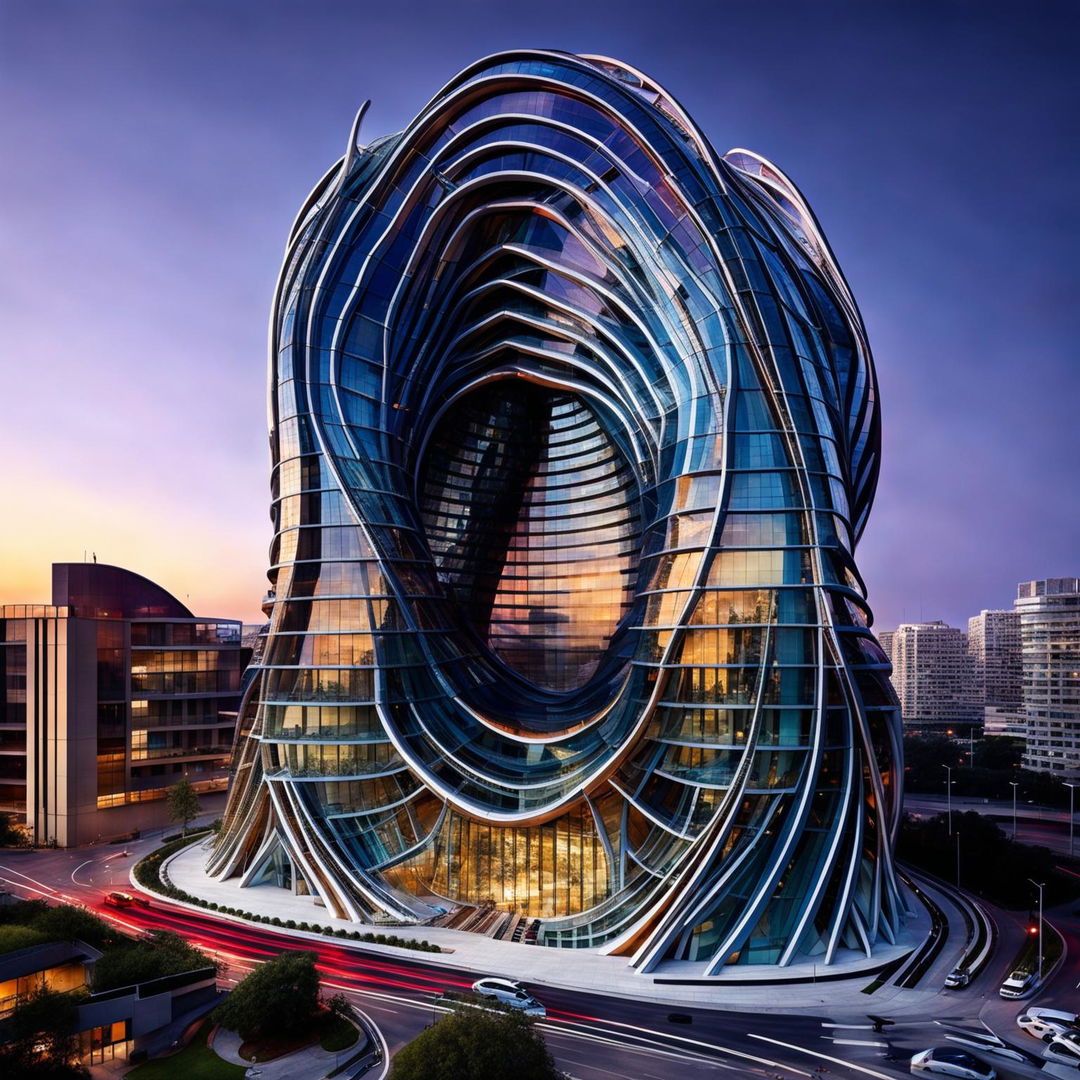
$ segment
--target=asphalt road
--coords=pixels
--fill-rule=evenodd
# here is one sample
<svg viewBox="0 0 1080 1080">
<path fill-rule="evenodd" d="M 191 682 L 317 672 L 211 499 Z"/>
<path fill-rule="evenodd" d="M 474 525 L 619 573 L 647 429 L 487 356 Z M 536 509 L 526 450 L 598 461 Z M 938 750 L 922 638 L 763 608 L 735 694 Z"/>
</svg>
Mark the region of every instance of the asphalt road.
<svg viewBox="0 0 1080 1080">
<path fill-rule="evenodd" d="M 1018 842 L 1044 846 L 1061 855 L 1069 855 L 1070 837 L 1068 811 L 1053 810 L 1020 803 L 1015 822 L 1015 837 Z M 950 801 L 954 814 L 973 811 L 992 818 L 1008 836 L 1013 836 L 1014 824 L 1011 802 L 955 797 Z M 946 812 L 948 803 L 943 795 L 905 794 L 905 812 L 928 817 Z M 1080 853 L 1080 826 L 1074 825 L 1072 841 L 1074 853 Z"/>
<path fill-rule="evenodd" d="M 961 1045 L 966 1033 L 986 1031 L 985 1023 L 1013 1045 L 1036 1052 L 1040 1046 L 1014 1026 L 1019 1005 L 1002 1001 L 996 992 L 1011 944 L 1022 932 L 1019 924 L 1003 926 L 1006 948 L 968 990 L 933 998 L 936 1015 L 902 1019 L 879 1034 L 865 1017 L 840 1014 L 792 1015 L 678 1008 L 539 986 L 532 988 L 549 1011 L 541 1026 L 557 1061 L 575 1080 L 691 1080 L 722 1075 L 788 1080 L 795 1077 L 895 1077 L 907 1075 L 911 1055 L 932 1045 Z M 113 846 L 72 851 L 6 853 L 0 866 L 0 886 L 18 894 L 85 904 L 134 933 L 157 929 L 172 929 L 229 964 L 228 978 L 235 981 L 256 963 L 291 946 L 315 950 L 327 990 L 345 992 L 376 1024 L 392 1053 L 438 1017 L 434 999 L 444 990 L 467 989 L 473 977 L 424 959 L 390 957 L 331 942 L 304 942 L 155 899 L 148 908 L 104 908 L 103 895 L 112 888 L 127 889 L 130 863 L 156 846 L 157 840 L 143 840 L 126 849 Z M 1075 987 L 1080 978 L 1080 920 L 1062 915 L 1055 918 L 1070 940 L 1069 960 L 1038 996 L 1038 1004 L 1076 1008 Z M 1041 1076 L 1035 1067 L 989 1058 L 1004 1080 Z M 671 1021 L 675 1011 L 690 1018 L 690 1023 Z"/>
</svg>

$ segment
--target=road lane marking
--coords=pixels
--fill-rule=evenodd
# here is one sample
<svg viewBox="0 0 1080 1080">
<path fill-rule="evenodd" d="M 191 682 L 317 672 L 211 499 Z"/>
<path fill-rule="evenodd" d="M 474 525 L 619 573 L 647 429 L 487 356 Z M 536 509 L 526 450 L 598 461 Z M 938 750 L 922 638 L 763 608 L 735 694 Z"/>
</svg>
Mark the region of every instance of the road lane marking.
<svg viewBox="0 0 1080 1080">
<path fill-rule="evenodd" d="M 671 1043 L 682 1044 L 780 1069 L 809 1078 L 811 1074 L 796 1067 L 716 1044 L 611 1020 L 597 1019 L 598 1024 L 623 1029 L 641 1045 L 629 1046 L 615 1038 L 618 1033 L 609 1031 L 600 1034 L 572 1021 L 559 1020 L 557 1028 L 551 1024 L 541 1025 L 553 1032 L 560 1032 L 569 1036 L 602 1042 L 628 1049 L 672 1057 L 681 1057 Z M 430 1010 L 447 1011 L 431 1004 L 343 984 L 327 983 L 332 986 L 357 994 L 380 998 L 401 1006 Z M 0 865 L 0 870 L 4 870 L 42 886 L 41 890 L 9 879 L 0 878 L 15 887 L 44 896 L 67 897 L 54 888 L 9 867 Z M 873 1076 L 884 1076 L 879 1073 L 761 1036 L 749 1035 L 753 1037 L 854 1068 Z M 148 932 L 148 928 L 131 924 L 109 912 L 99 912 L 101 916 L 138 934 Z M 730 1070 L 732 1066 L 700 1054 L 698 1060 Z M 376 1080 L 384 1080 L 389 1063 L 388 1050 L 384 1060 L 384 1070 Z M 657 1039 L 667 1040 L 667 1043 L 653 1041 Z M 158 914 L 168 909 L 160 908 Z"/>
<path fill-rule="evenodd" d="M 683 1062 L 690 1061 L 703 1063 L 712 1068 L 720 1068 L 745 1074 L 747 1067 L 731 1065 L 695 1051 L 681 1050 L 658 1043 L 647 1043 L 643 1045 L 625 1042 L 625 1036 L 621 1039 L 611 1037 L 610 1033 L 593 1032 L 573 1026 L 555 1027 L 549 1024 L 537 1024 L 555 1041 L 562 1037 L 594 1042 L 615 1047 L 624 1052 L 635 1052 L 639 1054 L 665 1057 Z M 780 1067 L 807 1077 L 811 1075 L 789 1066 L 783 1066 L 773 1062 L 770 1067 Z"/>
<path fill-rule="evenodd" d="M 8 873 L 13 874 L 30 882 L 39 887 L 56 895 L 63 895 L 59 891 L 50 885 L 13 868 L 5 865 L 0 864 L 0 869 Z"/>
<path fill-rule="evenodd" d="M 639 1040 L 637 1044 L 620 1041 L 616 1033 L 599 1029 L 593 1030 L 572 1021 L 558 1020 L 537 1025 L 552 1034 L 599 1042 L 638 1052 L 686 1060 L 688 1052 L 693 1054 L 693 1059 L 730 1070 L 734 1067 L 705 1054 L 684 1051 L 680 1053 L 678 1048 L 649 1038 L 675 1040 L 786 1070 L 809 1078 L 811 1074 L 791 1066 L 713 1044 L 612 1021 L 597 1020 L 598 1023 L 631 1029 L 630 1037 Z M 323 985 L 335 989 L 341 989 L 360 996 L 428 1012 L 446 1013 L 452 1010 L 433 1001 L 427 1002 L 348 984 L 323 980 Z"/>
<path fill-rule="evenodd" d="M 689 1053 L 692 1058 L 714 1066 L 723 1064 L 709 1056 L 691 1051 L 679 1052 L 677 1048 L 648 1040 L 642 1035 L 630 1036 L 641 1042 L 629 1044 L 614 1037 L 615 1033 L 593 1030 L 570 1021 L 559 1021 L 555 1023 L 537 1024 L 554 1035 L 562 1035 L 566 1037 L 599 1042 L 637 1052 L 686 1060 Z M 350 985 L 323 980 L 323 985 L 335 989 L 340 989 L 368 998 L 374 998 L 396 1007 L 402 1006 L 426 1012 L 448 1013 L 453 1010 L 445 1006 L 374 990 L 358 988 L 354 985 Z M 648 1032 L 660 1038 L 666 1037 L 663 1033 L 652 1031 Z M 811 1075 L 798 1070 L 792 1070 L 804 1076 Z M 374 1009 L 380 1006 L 370 1005 Z M 733 1066 L 723 1065 L 729 1069 Z"/>
<path fill-rule="evenodd" d="M 622 1038 L 630 1037 L 655 1047 L 661 1052 L 674 1056 L 682 1056 L 674 1053 L 678 1048 L 668 1044 L 652 1042 L 646 1036 L 669 1040 L 747 1060 L 774 1068 L 784 1069 L 810 1078 L 811 1074 L 792 1066 L 719 1045 L 614 1021 L 597 1019 L 597 1023 L 627 1029 L 631 1034 Z M 571 1021 L 557 1021 L 561 1026 L 557 1028 L 548 1023 L 537 1025 L 548 1030 L 568 1032 L 580 1029 L 581 1037 L 596 1039 L 625 1047 L 625 1043 L 611 1037 L 605 1039 L 599 1034 Z M 699 1058 L 713 1064 L 722 1064 L 707 1056 L 699 1054 Z M 605 1031 L 603 1035 L 614 1036 L 620 1033 Z"/>
<path fill-rule="evenodd" d="M 838 1023 L 822 1022 L 821 1026 L 825 1028 L 846 1029 L 873 1030 L 874 1024 L 848 1024 Z"/>
<path fill-rule="evenodd" d="M 618 1033 L 607 1031 L 570 1021 L 554 1019 L 537 1025 L 553 1033 L 559 1033 L 578 1038 L 585 1038 L 652 1053 L 662 1053 L 677 1057 L 686 1056 L 676 1052 L 678 1048 L 653 1041 L 646 1036 L 652 1036 L 658 1039 L 670 1039 L 744 1057 L 772 1066 L 777 1063 L 711 1044 L 645 1028 L 638 1028 L 615 1021 L 597 1019 L 596 1023 L 630 1028 L 636 1033 L 629 1036 L 640 1041 L 643 1045 L 626 1044 L 615 1037 Z M 423 1011 L 446 1013 L 452 1010 L 446 1006 L 438 1004 L 433 1000 L 427 1002 L 382 991 L 326 980 L 322 983 L 330 988 L 344 990 L 370 998 Z M 718 1064 L 715 1059 L 700 1053 L 698 1059 L 713 1064 Z M 805 1076 L 810 1074 L 794 1070 Z"/>
<path fill-rule="evenodd" d="M 558 1056 L 558 1064 L 560 1068 L 569 1066 L 585 1070 L 590 1073 L 608 1073 L 623 1080 L 670 1080 L 670 1074 L 660 1075 L 646 1072 L 636 1071 L 632 1073 L 622 1072 L 613 1072 L 594 1063 L 578 1061 L 563 1053 Z M 715 1067 L 719 1063 L 708 1061 L 709 1067 Z M 577 1080 L 572 1074 L 568 1074 L 570 1080 Z M 728 1069 L 732 1066 L 723 1066 Z"/>
<path fill-rule="evenodd" d="M 37 894 L 42 897 L 50 899 L 55 899 L 55 894 L 33 886 L 4 877 L 0 877 L 0 881 L 15 888 L 24 890 L 28 892 Z"/>
<path fill-rule="evenodd" d="M 893 1077 L 870 1068 L 801 1047 L 793 1044 L 789 1044 L 769 1037 L 752 1033 L 747 1033 L 748 1037 L 766 1042 L 828 1061 L 841 1066 L 846 1067 L 883 1080 L 893 1080 Z"/>
<path fill-rule="evenodd" d="M 92 858 L 80 864 L 72 872 L 70 876 L 72 883 L 78 887 L 89 888 L 92 884 L 92 877 L 90 880 L 90 884 L 79 882 L 76 878 L 76 874 L 84 867 L 90 865 L 96 861 Z"/>
<path fill-rule="evenodd" d="M 376 1080 L 382 1080 L 386 1077 L 391 1064 L 391 1056 L 388 1044 L 380 1028 L 368 1014 L 357 1007 L 354 1002 L 353 1007 L 364 1019 L 368 1025 L 369 1033 L 373 1033 L 378 1039 L 380 1046 L 380 1051 L 383 1067 Z"/>
<path fill-rule="evenodd" d="M 332 982 L 328 980 L 322 980 L 323 985 L 373 998 L 391 1003 L 430 1012 L 435 1010 L 450 1011 L 437 1006 L 432 1002 L 425 1002 L 412 998 L 402 997 L 387 993 L 345 984 Z"/>
<path fill-rule="evenodd" d="M 596 1065 L 585 1062 L 576 1061 L 563 1056 L 560 1059 L 560 1066 L 563 1062 L 567 1062 L 572 1066 L 584 1069 L 594 1073 L 602 1073 L 620 1080 L 635 1080 L 625 1072 L 618 1072 Z"/>
<path fill-rule="evenodd" d="M 838 1045 L 860 1046 L 881 1047 L 887 1047 L 888 1043 L 879 1041 L 832 1038 L 826 1036 L 821 1036 Z"/>
</svg>

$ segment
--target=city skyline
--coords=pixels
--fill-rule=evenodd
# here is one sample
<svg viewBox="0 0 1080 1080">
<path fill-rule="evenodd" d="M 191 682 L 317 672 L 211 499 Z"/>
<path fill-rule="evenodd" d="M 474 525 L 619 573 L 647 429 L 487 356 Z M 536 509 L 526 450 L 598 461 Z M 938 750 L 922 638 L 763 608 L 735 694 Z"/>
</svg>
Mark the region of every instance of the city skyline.
<svg viewBox="0 0 1080 1080">
<path fill-rule="evenodd" d="M 308 161 L 334 159 L 357 105 L 373 97 L 365 133 L 396 132 L 436 92 L 444 74 L 503 47 L 536 45 L 619 56 L 655 75 L 708 129 L 719 153 L 746 144 L 781 163 L 812 202 L 861 302 L 885 402 L 883 468 L 875 514 L 858 554 L 878 628 L 937 617 L 958 625 L 982 609 L 1007 607 L 1019 580 L 1076 574 L 1080 507 L 1068 497 L 1077 455 L 1069 424 L 1080 376 L 1070 364 L 1072 256 L 1075 91 L 1066 53 L 1077 15 L 1064 3 L 965 5 L 779 5 L 764 16 L 677 3 L 670 26 L 632 17 L 632 7 L 597 4 L 568 18 L 505 13 L 497 26 L 476 3 L 459 24 L 436 12 L 367 13 L 337 4 L 259 4 L 196 5 L 159 17 L 130 3 L 85 4 L 7 5 L 0 16 L 5 143 L 20 152 L 7 155 L 0 181 L 9 251 L 3 286 L 8 401 L 2 441 L 9 479 L 0 602 L 42 602 L 51 562 L 90 559 L 134 568 L 210 615 L 257 620 L 271 536 L 264 408 L 265 329 L 287 221 L 309 187 Z"/>
</svg>

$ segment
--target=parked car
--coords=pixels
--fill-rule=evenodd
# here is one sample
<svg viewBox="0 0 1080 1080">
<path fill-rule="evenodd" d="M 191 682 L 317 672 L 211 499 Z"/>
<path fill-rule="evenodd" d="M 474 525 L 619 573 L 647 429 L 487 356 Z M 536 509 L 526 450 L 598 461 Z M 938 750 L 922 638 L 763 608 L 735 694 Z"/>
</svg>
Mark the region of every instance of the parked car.
<svg viewBox="0 0 1080 1080">
<path fill-rule="evenodd" d="M 104 905 L 118 907 L 126 907 L 134 905 L 145 907 L 149 907 L 149 900 L 141 896 L 135 896 L 126 892 L 114 891 L 107 894 L 104 898 Z"/>
<path fill-rule="evenodd" d="M 1052 1035 L 1046 1048 L 1046 1058 L 1057 1063 L 1069 1066 L 1080 1071 L 1080 1032 L 1074 1031 L 1066 1033 L 1061 1033 Z"/>
<path fill-rule="evenodd" d="M 483 997 L 488 998 L 512 1008 L 521 1010 L 530 1016 L 546 1017 L 546 1008 L 531 995 L 520 982 L 501 978 L 483 978 L 472 984 L 472 990 Z"/>
<path fill-rule="evenodd" d="M 1000 997 L 1007 999 L 1018 999 L 1025 996 L 1034 989 L 1036 978 L 1034 973 L 1023 972 L 1018 970 L 1011 973 L 1002 984 L 999 990 Z"/>
<path fill-rule="evenodd" d="M 1028 1008 L 1017 1015 L 1017 1023 L 1020 1028 L 1030 1035 L 1048 1042 L 1056 1035 L 1073 1033 L 1077 1031 L 1077 1017 L 1075 1013 L 1043 1008 Z"/>
<path fill-rule="evenodd" d="M 961 967 L 956 967 L 946 975 L 944 983 L 945 988 L 958 989 L 968 986 L 971 980 L 971 973 L 967 970 Z"/>
<path fill-rule="evenodd" d="M 994 1069 L 986 1065 L 967 1052 L 947 1047 L 936 1047 L 920 1052 L 911 1059 L 910 1068 L 912 1073 L 921 1073 L 925 1072 L 963 1078 L 967 1080 L 995 1080 L 996 1074 Z"/>
</svg>

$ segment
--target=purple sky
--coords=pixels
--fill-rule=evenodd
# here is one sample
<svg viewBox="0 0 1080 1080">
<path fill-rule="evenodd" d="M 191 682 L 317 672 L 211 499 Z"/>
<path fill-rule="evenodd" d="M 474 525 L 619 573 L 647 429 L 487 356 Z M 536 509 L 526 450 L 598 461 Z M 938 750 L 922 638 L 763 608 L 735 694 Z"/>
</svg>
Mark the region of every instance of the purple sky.
<svg viewBox="0 0 1080 1080">
<path fill-rule="evenodd" d="M 563 1 L 396 3 L 8 0 L 0 6 L 0 302 L 3 421 L 0 425 L 0 602 L 48 600 L 50 562 L 82 559 L 84 550 L 153 578 L 204 614 L 258 619 L 270 533 L 265 410 L 265 326 L 285 235 L 308 189 L 343 150 L 357 104 L 371 97 L 364 138 L 398 130 L 462 66 L 500 48 L 531 46 L 614 55 L 650 73 L 680 99 L 721 152 L 742 145 L 773 159 L 800 185 L 819 217 L 863 310 L 878 365 L 884 412 L 884 464 L 876 507 L 858 557 L 881 628 L 920 617 L 959 621 L 983 607 L 1009 606 L 1018 579 L 1080 574 L 1080 402 L 1077 175 L 1079 103 L 1075 56 L 1080 10 L 1074 0 L 728 3 Z"/>
</svg>

